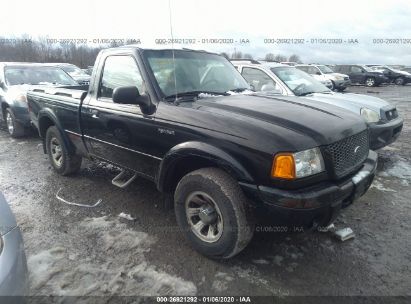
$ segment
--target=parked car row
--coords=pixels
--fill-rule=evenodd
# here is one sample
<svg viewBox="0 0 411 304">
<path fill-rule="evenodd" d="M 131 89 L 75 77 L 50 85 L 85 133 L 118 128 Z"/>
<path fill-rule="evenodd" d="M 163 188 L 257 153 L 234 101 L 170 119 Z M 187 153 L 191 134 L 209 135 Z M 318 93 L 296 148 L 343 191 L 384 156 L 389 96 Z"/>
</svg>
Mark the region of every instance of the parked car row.
<svg viewBox="0 0 411 304">
<path fill-rule="evenodd" d="M 20 100 L 20 104 L 43 140 L 43 148 L 56 172 L 62 175 L 74 174 L 80 169 L 83 158 L 104 160 L 124 169 L 111 183 L 122 188 L 128 186 L 138 175 L 152 180 L 168 201 L 173 202 L 179 226 L 192 246 L 202 254 L 216 258 L 230 258 L 245 248 L 253 236 L 255 219 L 261 213 L 272 216 L 274 222 L 279 216 L 288 223 L 313 229 L 333 223 L 341 208 L 347 207 L 366 192 L 373 180 L 377 164 L 377 154 L 373 151 L 394 141 L 400 135 L 403 123 L 395 107 L 380 99 L 369 96 L 334 92 L 298 67 L 273 63 L 239 60 L 233 61 L 234 65 L 222 56 L 213 53 L 183 49 L 144 49 L 132 46 L 102 50 L 97 57 L 90 86 L 70 85 L 47 81 L 53 85 L 32 85 Z M 8 112 L 13 111 L 6 102 L 1 102 L 6 121 Z M 344 81 L 344 76 L 334 75 L 335 79 Z"/>
</svg>

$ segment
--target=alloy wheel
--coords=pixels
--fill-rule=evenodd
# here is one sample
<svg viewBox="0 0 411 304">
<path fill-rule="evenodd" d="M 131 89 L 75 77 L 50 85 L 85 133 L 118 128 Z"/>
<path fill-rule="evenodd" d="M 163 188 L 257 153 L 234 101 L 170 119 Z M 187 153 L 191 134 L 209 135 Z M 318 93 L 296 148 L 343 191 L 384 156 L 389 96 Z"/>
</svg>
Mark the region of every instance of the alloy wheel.
<svg viewBox="0 0 411 304">
<path fill-rule="evenodd" d="M 197 191 L 190 194 L 185 201 L 185 209 L 188 223 L 193 233 L 201 240 L 208 243 L 213 243 L 219 240 L 223 232 L 224 225 L 222 216 L 219 208 L 212 197 L 201 191 Z"/>
<path fill-rule="evenodd" d="M 63 157 L 62 148 L 59 141 L 56 137 L 53 137 L 50 142 L 50 149 L 52 157 L 54 163 L 57 167 L 61 167 L 62 165 Z"/>
</svg>

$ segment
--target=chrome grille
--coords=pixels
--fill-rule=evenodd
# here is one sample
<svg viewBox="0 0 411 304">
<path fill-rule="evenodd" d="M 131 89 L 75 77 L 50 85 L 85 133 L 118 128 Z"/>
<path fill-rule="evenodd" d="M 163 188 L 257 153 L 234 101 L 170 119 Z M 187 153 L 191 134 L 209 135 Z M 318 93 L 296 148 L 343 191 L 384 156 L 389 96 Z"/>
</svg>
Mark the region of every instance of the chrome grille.
<svg viewBox="0 0 411 304">
<path fill-rule="evenodd" d="M 369 143 L 368 130 L 362 132 L 339 141 L 329 145 L 323 147 L 322 150 L 325 161 L 332 167 L 333 173 L 335 178 L 340 178 L 345 176 L 351 173 L 356 169 L 360 167 L 367 157 L 369 152 Z"/>
</svg>

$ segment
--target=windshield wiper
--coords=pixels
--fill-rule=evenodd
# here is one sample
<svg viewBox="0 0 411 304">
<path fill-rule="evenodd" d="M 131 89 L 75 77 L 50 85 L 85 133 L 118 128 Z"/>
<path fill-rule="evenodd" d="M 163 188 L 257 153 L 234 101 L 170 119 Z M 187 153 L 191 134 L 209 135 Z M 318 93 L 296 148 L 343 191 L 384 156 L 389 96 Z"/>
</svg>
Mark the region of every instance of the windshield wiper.
<svg viewBox="0 0 411 304">
<path fill-rule="evenodd" d="M 232 92 L 239 93 L 243 92 L 247 90 L 248 90 L 252 91 L 248 88 L 234 88 L 236 89 L 231 89 L 226 92 Z"/>
<path fill-rule="evenodd" d="M 166 100 L 175 99 L 181 97 L 197 97 L 201 94 L 220 95 L 227 96 L 231 94 L 224 92 L 206 91 L 200 90 L 196 90 L 198 91 L 191 91 L 178 93 L 169 95 L 164 97 L 163 99 Z"/>
</svg>

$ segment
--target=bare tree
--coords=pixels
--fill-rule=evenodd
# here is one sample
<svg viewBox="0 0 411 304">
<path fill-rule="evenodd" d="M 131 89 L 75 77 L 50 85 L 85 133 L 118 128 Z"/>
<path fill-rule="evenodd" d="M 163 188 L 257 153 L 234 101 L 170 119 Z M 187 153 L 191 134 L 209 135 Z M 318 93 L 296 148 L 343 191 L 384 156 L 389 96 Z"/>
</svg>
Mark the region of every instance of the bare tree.
<svg viewBox="0 0 411 304">
<path fill-rule="evenodd" d="M 279 54 L 274 57 L 274 61 L 281 62 L 287 61 L 287 57 L 283 55 Z"/>
<path fill-rule="evenodd" d="M 299 56 L 295 54 L 294 54 L 290 56 L 288 60 L 289 61 L 291 62 L 302 63 L 302 62 Z"/>
<path fill-rule="evenodd" d="M 275 55 L 272 53 L 268 53 L 266 54 L 264 59 L 267 61 L 271 61 L 269 62 L 275 61 Z"/>
<path fill-rule="evenodd" d="M 231 56 L 232 59 L 242 59 L 243 57 L 243 53 L 240 51 L 235 51 Z"/>
</svg>

